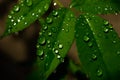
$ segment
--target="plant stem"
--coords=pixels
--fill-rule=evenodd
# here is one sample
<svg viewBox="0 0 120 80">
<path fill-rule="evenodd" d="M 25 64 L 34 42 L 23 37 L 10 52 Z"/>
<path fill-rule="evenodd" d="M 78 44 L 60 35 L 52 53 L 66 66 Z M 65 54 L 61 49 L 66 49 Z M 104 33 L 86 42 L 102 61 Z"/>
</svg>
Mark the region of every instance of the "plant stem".
<svg viewBox="0 0 120 80">
<path fill-rule="evenodd" d="M 58 0 L 54 0 L 54 2 L 58 4 L 60 7 L 64 7 L 62 3 Z"/>
</svg>

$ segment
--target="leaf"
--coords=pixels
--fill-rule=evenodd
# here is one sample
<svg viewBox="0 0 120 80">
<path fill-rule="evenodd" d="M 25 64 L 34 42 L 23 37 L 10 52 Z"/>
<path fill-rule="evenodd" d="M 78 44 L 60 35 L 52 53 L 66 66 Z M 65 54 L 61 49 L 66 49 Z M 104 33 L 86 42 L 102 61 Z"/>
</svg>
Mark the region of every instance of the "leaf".
<svg viewBox="0 0 120 80">
<path fill-rule="evenodd" d="M 64 58 L 66 55 L 72 44 L 74 37 L 74 32 L 75 24 L 76 20 L 74 14 L 69 10 L 64 8 L 60 8 L 60 9 L 53 11 L 46 19 L 44 24 L 42 24 L 42 29 L 40 33 L 39 40 L 38 38 L 37 51 L 37 60 L 35 66 L 37 66 L 37 69 L 35 70 L 30 78 L 30 79 L 39 80 L 46 80 L 49 75 L 53 72 L 58 65 L 59 63 L 64 62 Z M 42 23 L 44 22 L 43 20 Z"/>
<path fill-rule="evenodd" d="M 120 71 L 120 40 L 117 34 L 114 29 L 113 29 L 111 24 L 109 24 L 109 22 L 97 16 L 96 16 L 89 14 L 83 14 L 85 15 L 81 15 L 77 21 L 76 28 L 76 38 L 77 48 L 79 53 L 79 57 L 81 61 L 81 63 L 84 68 L 85 73 L 87 74 L 90 79 L 91 80 L 118 80 L 120 79 L 119 75 Z"/>
<path fill-rule="evenodd" d="M 14 6 L 12 10 L 11 9 L 9 16 L 8 14 L 8 18 L 6 24 L 6 29 L 3 35 L 4 36 L 6 36 L 12 33 L 20 31 L 27 27 L 32 23 L 39 17 L 43 15 L 48 9 L 51 2 L 51 0 L 20 0 L 20 2 Z"/>
<path fill-rule="evenodd" d="M 118 0 L 72 0 L 70 7 L 73 7 L 84 13 L 88 12 L 86 13 L 98 14 L 102 14 L 115 13 L 119 13 L 120 12 L 120 8 L 119 5 L 120 1 Z"/>
</svg>

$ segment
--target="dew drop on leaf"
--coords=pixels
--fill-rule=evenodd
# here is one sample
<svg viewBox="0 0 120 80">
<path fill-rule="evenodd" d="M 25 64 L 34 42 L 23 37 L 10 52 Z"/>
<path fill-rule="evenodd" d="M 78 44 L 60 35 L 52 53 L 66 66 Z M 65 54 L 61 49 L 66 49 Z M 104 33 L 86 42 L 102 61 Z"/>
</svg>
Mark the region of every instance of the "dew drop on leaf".
<svg viewBox="0 0 120 80">
<path fill-rule="evenodd" d="M 53 16 L 56 16 L 54 17 L 58 16 L 58 12 L 57 11 L 53 11 Z"/>
<path fill-rule="evenodd" d="M 92 41 L 91 43 L 90 41 L 88 44 L 89 47 L 92 47 L 93 45 Z"/>
<path fill-rule="evenodd" d="M 53 34 L 50 32 L 48 32 L 48 36 L 51 36 Z"/>
<path fill-rule="evenodd" d="M 17 12 L 21 9 L 20 8 L 19 6 L 14 6 L 14 11 Z"/>
<path fill-rule="evenodd" d="M 57 55 L 57 58 L 60 59 L 62 57 L 59 55 Z"/>
<path fill-rule="evenodd" d="M 58 4 L 54 2 L 53 5 L 56 6 Z"/>
<path fill-rule="evenodd" d="M 54 51 L 57 55 L 59 52 L 56 48 Z"/>
<path fill-rule="evenodd" d="M 38 48 L 41 46 L 39 45 L 35 46 Z"/>
<path fill-rule="evenodd" d="M 104 25 L 108 25 L 110 23 L 108 21 L 104 21 Z"/>
<path fill-rule="evenodd" d="M 32 6 L 33 3 L 32 0 L 26 0 L 26 5 L 28 6 Z"/>
<path fill-rule="evenodd" d="M 13 17 L 11 15 L 7 15 L 9 16 L 7 17 L 11 19 Z"/>
<path fill-rule="evenodd" d="M 47 30 L 48 28 L 48 26 L 44 26 L 44 28 L 42 29 Z"/>
<path fill-rule="evenodd" d="M 64 47 L 62 46 L 64 45 L 60 44 L 58 45 L 59 49 L 62 49 Z"/>
<path fill-rule="evenodd" d="M 46 22 L 49 24 L 51 24 L 53 20 L 51 19 L 53 18 L 48 18 L 47 16 Z"/>
<path fill-rule="evenodd" d="M 39 43 L 42 45 L 45 44 L 46 41 L 44 37 L 43 37 L 39 39 Z"/>
<path fill-rule="evenodd" d="M 47 3 L 44 7 L 45 11 L 48 10 L 49 6 Z"/>
<path fill-rule="evenodd" d="M 91 39 L 87 36 L 84 36 L 84 41 L 87 42 Z"/>
<path fill-rule="evenodd" d="M 92 59 L 95 60 L 97 59 L 97 56 L 94 54 L 92 54 Z"/>
<path fill-rule="evenodd" d="M 120 51 L 117 51 L 117 55 L 120 55 Z"/>
<path fill-rule="evenodd" d="M 41 57 L 42 55 L 43 57 L 44 53 L 43 49 L 39 49 L 37 52 L 37 56 Z"/>
<path fill-rule="evenodd" d="M 111 42 L 113 42 L 115 45 L 116 41 L 115 40 Z"/>
<path fill-rule="evenodd" d="M 97 72 L 97 76 L 100 77 L 104 74 L 103 73 L 102 69 L 98 69 Z"/>
<path fill-rule="evenodd" d="M 109 29 L 105 27 L 104 30 L 105 34 L 106 33 L 110 30 Z"/>
<path fill-rule="evenodd" d="M 47 40 L 47 43 L 50 44 L 50 40 Z"/>
</svg>

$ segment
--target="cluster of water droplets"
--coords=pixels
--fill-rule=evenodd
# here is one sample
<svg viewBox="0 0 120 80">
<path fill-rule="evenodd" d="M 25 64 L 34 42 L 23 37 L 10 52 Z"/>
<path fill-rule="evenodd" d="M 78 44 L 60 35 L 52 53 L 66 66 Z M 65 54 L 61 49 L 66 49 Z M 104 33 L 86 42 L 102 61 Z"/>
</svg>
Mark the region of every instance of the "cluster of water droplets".
<svg viewBox="0 0 120 80">
<path fill-rule="evenodd" d="M 14 32 L 14 30 L 16 27 L 17 24 L 21 22 L 23 22 L 23 25 L 27 25 L 28 23 L 27 20 L 26 21 L 24 15 L 20 15 L 16 17 L 14 15 L 17 15 L 17 13 L 21 11 L 21 9 L 23 9 L 24 7 L 28 8 L 28 9 L 31 8 L 32 5 L 33 5 L 33 0 L 20 0 L 19 4 L 15 5 L 12 11 L 10 12 L 10 14 L 8 15 L 8 17 L 11 23 L 11 25 L 8 26 L 8 33 L 10 33 L 10 32 Z M 45 3 L 44 7 L 38 9 L 36 12 L 31 12 L 31 16 L 34 18 L 35 18 L 35 17 L 38 18 L 39 16 L 42 13 L 42 10 L 47 11 L 49 7 L 49 4 Z M 24 22 L 23 22 L 24 21 Z"/>
</svg>

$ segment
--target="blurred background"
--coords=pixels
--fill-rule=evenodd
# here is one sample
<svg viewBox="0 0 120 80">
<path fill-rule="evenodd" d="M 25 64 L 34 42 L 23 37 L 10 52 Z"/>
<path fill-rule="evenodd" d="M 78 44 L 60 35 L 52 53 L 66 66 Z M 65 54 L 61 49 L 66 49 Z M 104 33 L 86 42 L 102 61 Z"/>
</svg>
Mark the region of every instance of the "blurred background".
<svg viewBox="0 0 120 80">
<path fill-rule="evenodd" d="M 38 21 L 36 21 L 27 28 L 22 31 L 15 33 L 0 40 L 0 80 L 9 80 L 7 79 L 14 80 L 25 80 L 25 76 L 31 71 L 31 67 L 32 63 L 31 63 L 36 57 L 36 46 L 35 46 L 37 41 L 39 30 L 40 32 L 40 23 L 39 25 Z M 5 29 L 6 23 L 6 19 L 8 14 L 10 10 L 18 0 L 0 0 L 0 35 L 2 35 Z M 112 24 L 114 28 L 118 33 L 120 36 L 120 16 L 119 14 L 117 15 L 99 15 L 102 17 L 108 20 Z M 68 54 L 68 58 L 69 57 L 75 61 L 77 63 L 79 63 L 79 60 L 77 56 L 77 52 L 75 43 L 74 41 L 73 45 L 70 50 Z M 70 4 L 70 0 L 60 0 L 66 8 Z M 72 78 L 70 74 L 68 76 L 68 80 L 76 80 L 73 76 Z M 48 78 L 51 80 L 54 80 L 50 78 Z M 55 74 L 51 75 L 54 76 L 54 75 Z M 65 64 L 67 63 L 62 63 Z M 64 68 L 63 71 L 64 73 Z M 56 78 L 55 80 L 57 80 Z M 61 66 L 62 68 L 62 65 Z M 59 67 L 58 68 L 59 70 Z"/>
</svg>

